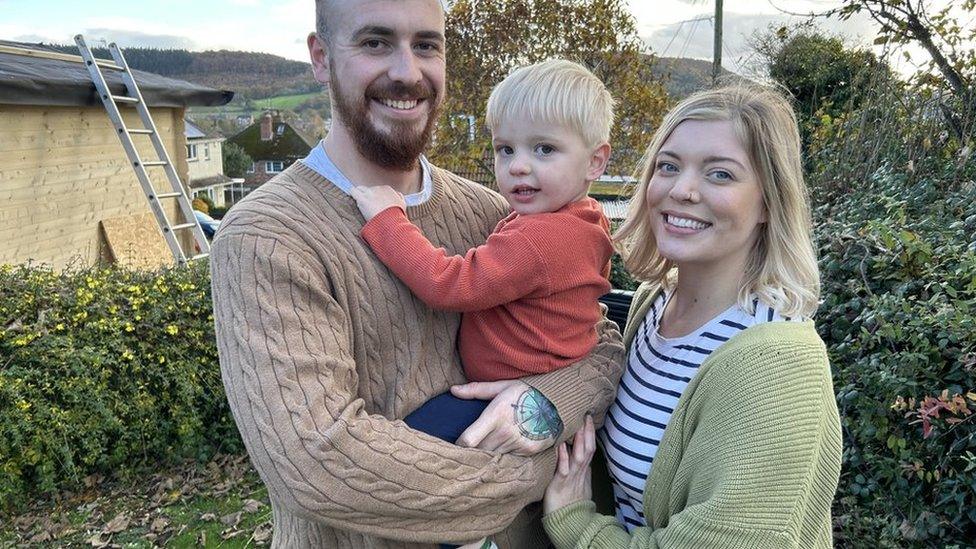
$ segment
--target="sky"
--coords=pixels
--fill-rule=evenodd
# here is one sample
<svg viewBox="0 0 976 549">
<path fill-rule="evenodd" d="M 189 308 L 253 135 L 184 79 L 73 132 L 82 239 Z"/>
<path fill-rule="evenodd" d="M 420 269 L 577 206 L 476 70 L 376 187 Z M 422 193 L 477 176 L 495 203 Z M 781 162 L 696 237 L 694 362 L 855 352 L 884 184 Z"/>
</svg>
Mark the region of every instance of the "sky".
<svg viewBox="0 0 976 549">
<path fill-rule="evenodd" d="M 30 42 L 73 43 L 74 34 L 84 33 L 90 45 L 114 41 L 124 48 L 136 46 L 198 50 L 223 49 L 266 52 L 297 60 L 308 61 L 304 38 L 314 25 L 314 0 L 108 0 L 0 0 L 0 39 Z M 637 22 L 639 34 L 658 55 L 711 59 L 713 0 L 627 0 Z M 840 5 L 840 0 L 726 0 L 724 5 L 723 64 L 735 72 L 748 72 L 749 53 L 748 40 L 755 31 L 803 19 L 787 13 L 821 12 Z M 869 46 L 875 35 L 875 25 L 864 16 L 844 22 L 834 19 L 823 19 L 820 24 L 823 29 L 846 37 L 851 43 Z M 911 49 L 915 61 L 926 58 L 923 51 Z M 949 0 L 930 0 L 933 6 L 945 5 Z M 909 73 L 913 69 L 903 63 L 898 69 Z"/>
</svg>

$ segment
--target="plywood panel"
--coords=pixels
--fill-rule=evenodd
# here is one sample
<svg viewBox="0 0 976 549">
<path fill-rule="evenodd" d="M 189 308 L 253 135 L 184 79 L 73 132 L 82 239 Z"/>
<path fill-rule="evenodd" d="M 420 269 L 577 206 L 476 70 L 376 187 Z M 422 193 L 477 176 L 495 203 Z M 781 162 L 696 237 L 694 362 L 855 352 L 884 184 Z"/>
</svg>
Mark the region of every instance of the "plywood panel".
<svg viewBox="0 0 976 549">
<path fill-rule="evenodd" d="M 173 256 L 151 213 L 141 214 L 117 217 L 108 219 L 103 219 L 101 223 L 109 248 L 116 263 L 129 268 L 144 269 L 153 269 L 173 264 L 174 260 Z"/>
</svg>

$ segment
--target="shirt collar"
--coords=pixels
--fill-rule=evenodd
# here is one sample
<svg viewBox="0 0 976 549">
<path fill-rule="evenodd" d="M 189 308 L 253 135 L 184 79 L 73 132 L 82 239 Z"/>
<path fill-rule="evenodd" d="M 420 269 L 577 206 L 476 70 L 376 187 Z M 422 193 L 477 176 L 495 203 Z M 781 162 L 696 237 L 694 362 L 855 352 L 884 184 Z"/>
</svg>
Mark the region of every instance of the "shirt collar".
<svg viewBox="0 0 976 549">
<path fill-rule="evenodd" d="M 320 141 L 301 162 L 331 182 L 338 188 L 348 195 L 355 184 L 342 173 L 327 154 L 324 148 L 324 142 Z M 417 206 L 427 201 L 432 193 L 432 182 L 431 167 L 425 156 L 421 155 L 419 159 L 422 173 L 422 189 L 416 193 L 405 195 L 404 198 L 407 206 Z"/>
</svg>

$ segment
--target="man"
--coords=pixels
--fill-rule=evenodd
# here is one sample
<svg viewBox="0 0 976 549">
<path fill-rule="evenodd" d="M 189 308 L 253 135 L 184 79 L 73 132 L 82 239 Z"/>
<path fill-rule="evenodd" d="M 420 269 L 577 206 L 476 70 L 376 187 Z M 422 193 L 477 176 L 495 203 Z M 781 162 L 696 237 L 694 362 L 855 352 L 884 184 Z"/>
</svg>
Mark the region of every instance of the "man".
<svg viewBox="0 0 976 549">
<path fill-rule="evenodd" d="M 455 346 L 459 315 L 429 309 L 386 270 L 357 235 L 364 222 L 348 192 L 355 185 L 390 185 L 407 195 L 408 214 L 430 240 L 454 255 L 482 242 L 507 211 L 500 196 L 431 165 L 422 156 L 445 91 L 444 14 L 438 0 L 317 0 L 317 32 L 307 38 L 315 77 L 329 87 L 333 111 L 332 130 L 304 161 L 296 163 L 231 209 L 214 242 L 211 260 L 215 314 L 221 369 L 230 405 L 253 463 L 267 486 L 275 520 L 275 547 L 412 547 L 439 542 L 466 542 L 492 533 L 501 547 L 541 547 L 547 544 L 539 524 L 539 501 L 555 467 L 554 443 L 576 432 L 588 412 L 601 417 L 612 399 L 623 355 L 618 333 L 607 320 L 599 325 L 600 343 L 589 358 L 560 371 L 519 381 L 467 385 L 455 391 L 460 396 L 494 400 L 454 446 L 408 428 L 401 419 L 426 400 L 464 381 Z M 531 410 L 527 402 L 539 403 L 554 410 Z"/>
</svg>

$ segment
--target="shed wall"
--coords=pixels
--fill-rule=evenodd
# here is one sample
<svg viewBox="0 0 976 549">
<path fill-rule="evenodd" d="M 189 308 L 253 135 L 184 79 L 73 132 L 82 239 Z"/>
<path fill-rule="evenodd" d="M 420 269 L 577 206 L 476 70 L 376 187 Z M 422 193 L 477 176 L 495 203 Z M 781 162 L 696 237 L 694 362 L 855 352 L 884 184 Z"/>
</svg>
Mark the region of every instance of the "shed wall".
<svg viewBox="0 0 976 549">
<path fill-rule="evenodd" d="M 106 112 L 100 107 L 49 107 L 0 105 L 0 259 L 0 264 L 33 261 L 61 268 L 68 266 L 87 266 L 110 257 L 98 224 L 102 219 L 147 212 L 149 206 Z M 182 180 L 187 181 L 187 168 L 182 108 L 153 108 L 151 112 L 157 128 Z M 148 136 L 133 136 L 144 162 L 157 159 Z M 170 188 L 162 168 L 148 168 L 157 192 L 166 192 Z M 128 128 L 142 128 L 135 109 L 125 108 L 123 113 Z M 172 223 L 180 222 L 176 200 L 167 199 L 164 208 Z"/>
</svg>

